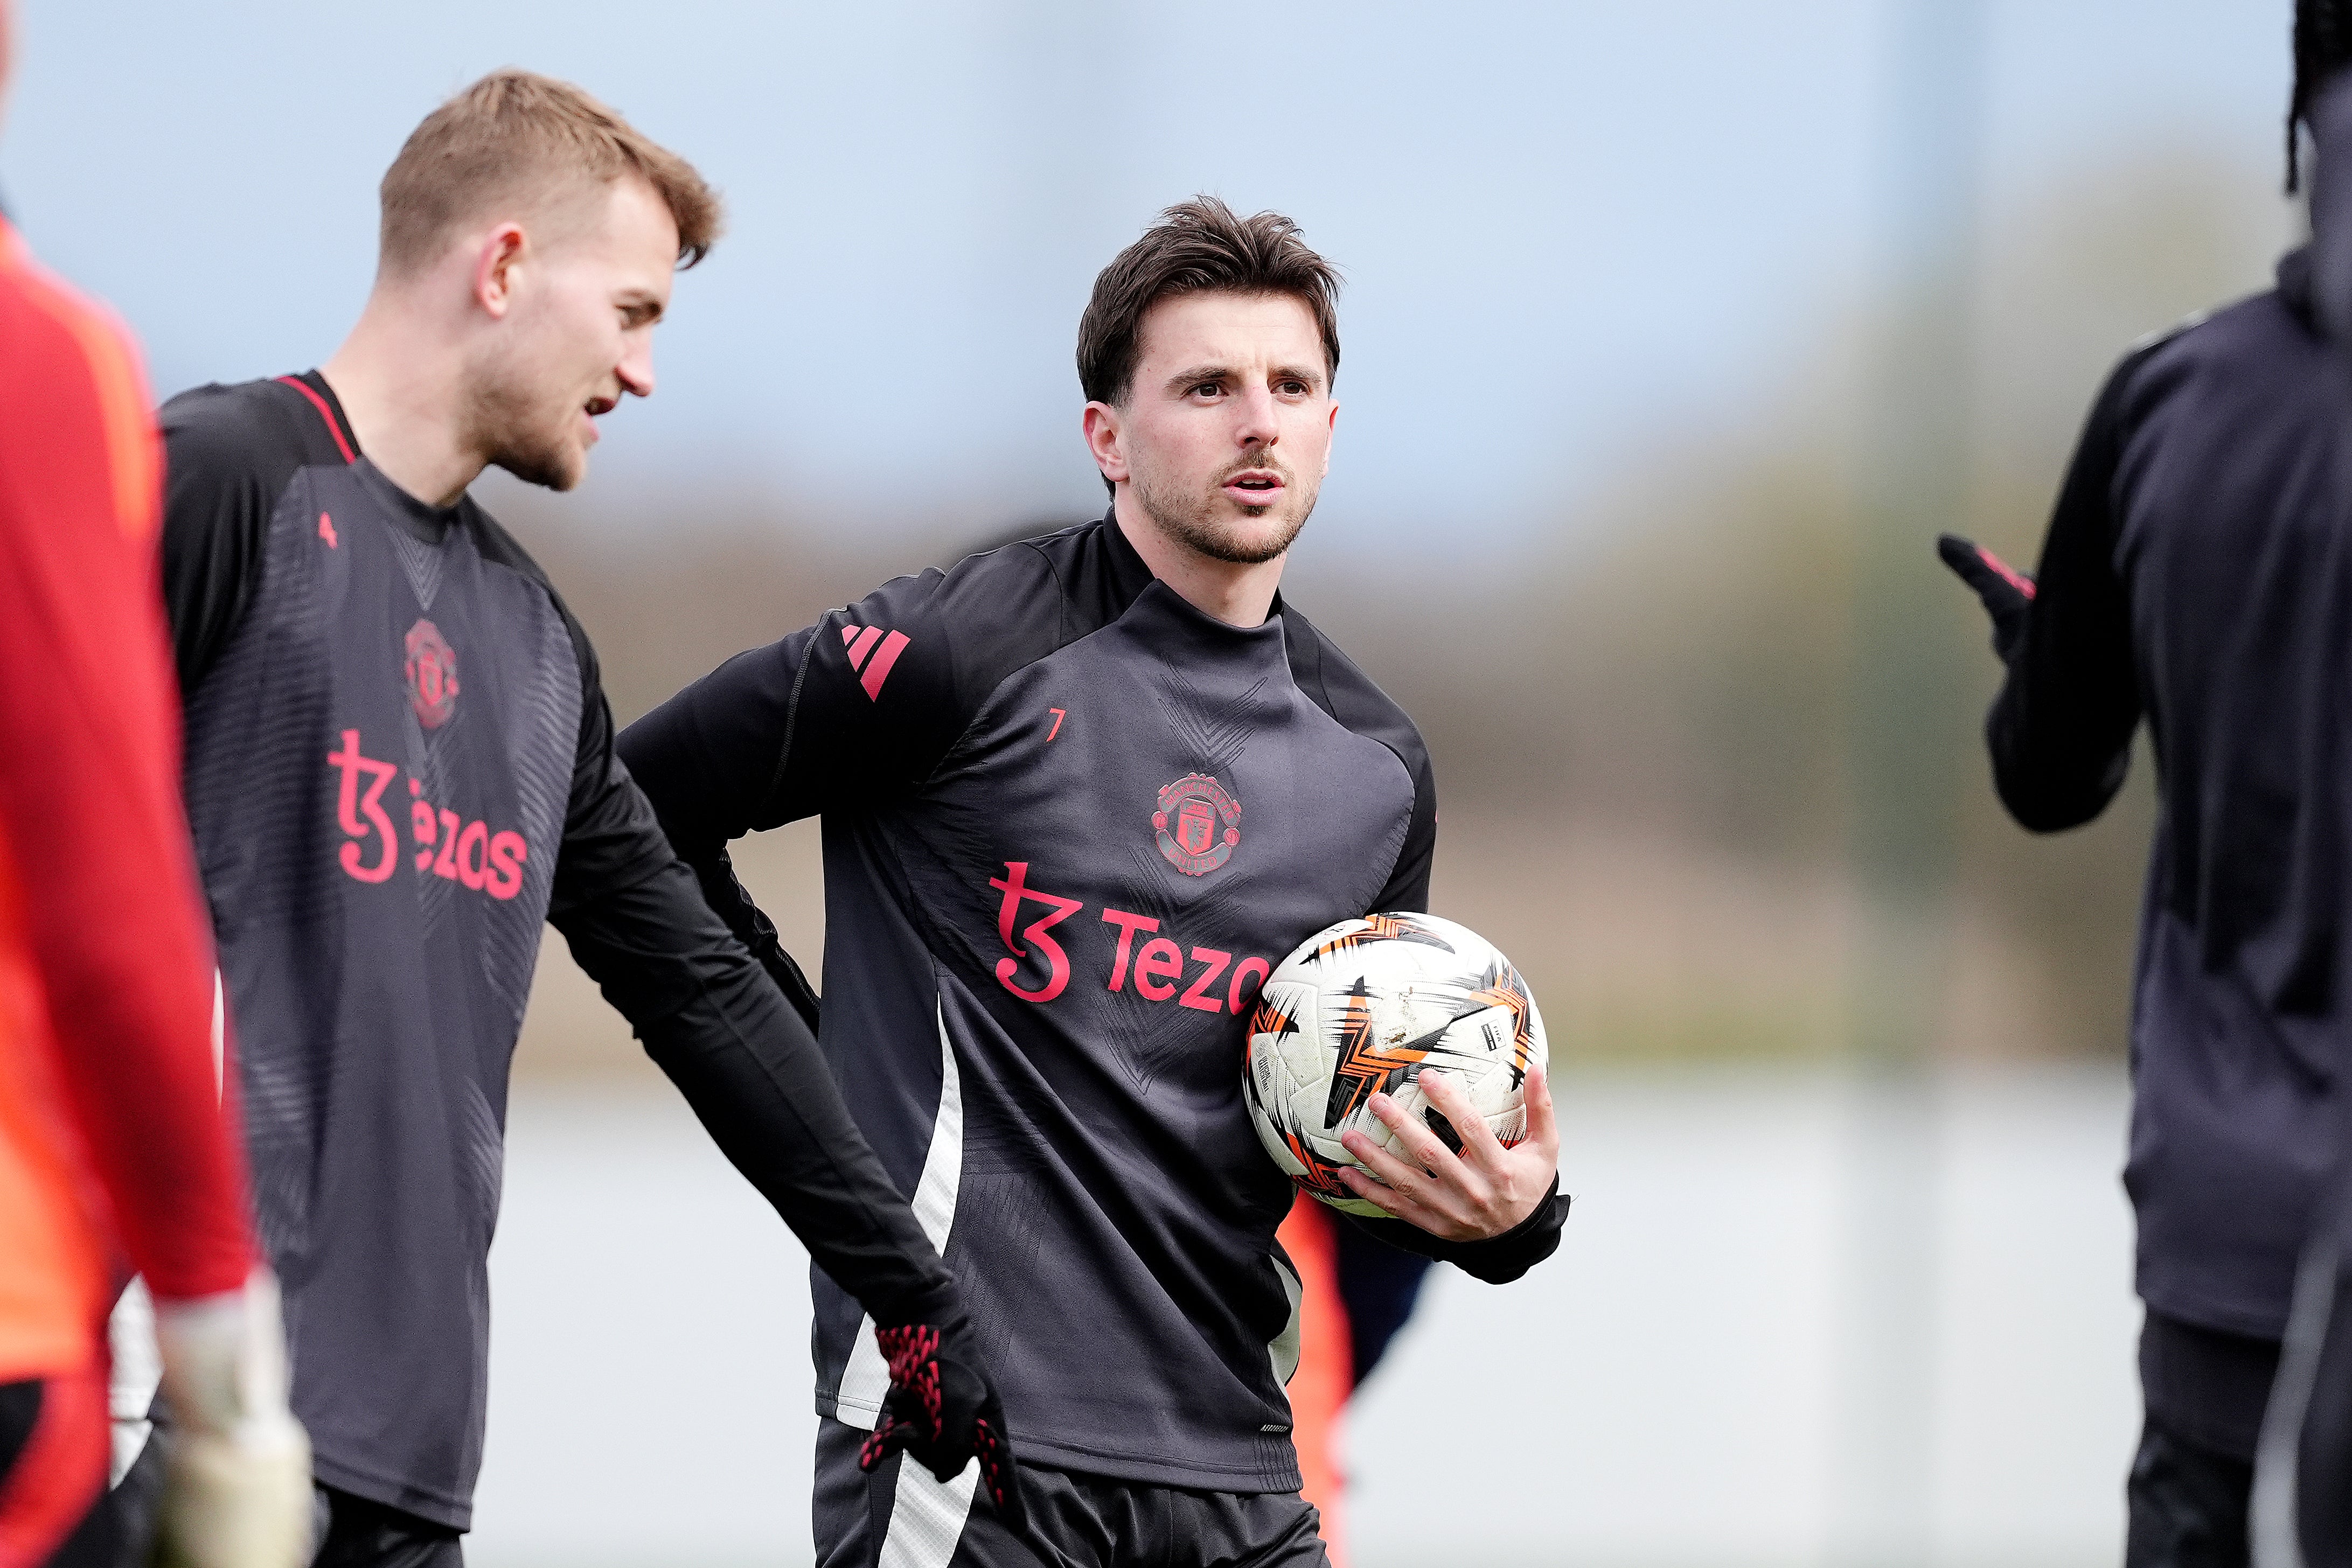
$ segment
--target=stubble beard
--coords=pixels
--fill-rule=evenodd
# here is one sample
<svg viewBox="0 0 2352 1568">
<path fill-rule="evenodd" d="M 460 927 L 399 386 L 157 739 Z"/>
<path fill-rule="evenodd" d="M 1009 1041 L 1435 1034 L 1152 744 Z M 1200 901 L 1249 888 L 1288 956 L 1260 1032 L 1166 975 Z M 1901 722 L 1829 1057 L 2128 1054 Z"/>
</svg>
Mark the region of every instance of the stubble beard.
<svg viewBox="0 0 2352 1568">
<path fill-rule="evenodd" d="M 1144 512 L 1169 539 L 1208 559 L 1240 565 L 1259 565 L 1283 555 L 1303 529 L 1316 505 L 1320 486 L 1302 484 L 1286 469 L 1263 458 L 1249 466 L 1276 467 L 1286 479 L 1284 500 L 1265 507 L 1244 510 L 1244 519 L 1235 519 L 1221 482 L 1204 494 L 1179 497 L 1139 473 L 1136 476 L 1136 496 Z"/>
<path fill-rule="evenodd" d="M 552 407 L 544 396 L 534 396 L 529 377 L 511 364 L 489 367 L 478 380 L 470 396 L 467 424 L 471 443 L 488 465 L 500 467 L 522 481 L 560 492 L 573 488 L 583 476 L 586 456 L 569 435 L 568 425 L 576 406 Z"/>
</svg>

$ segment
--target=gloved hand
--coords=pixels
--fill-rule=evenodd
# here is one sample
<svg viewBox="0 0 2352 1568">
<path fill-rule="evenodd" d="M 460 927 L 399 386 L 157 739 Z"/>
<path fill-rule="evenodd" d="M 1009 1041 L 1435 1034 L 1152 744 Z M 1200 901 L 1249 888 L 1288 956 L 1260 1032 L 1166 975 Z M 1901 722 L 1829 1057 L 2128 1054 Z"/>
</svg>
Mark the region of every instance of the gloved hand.
<svg viewBox="0 0 2352 1568">
<path fill-rule="evenodd" d="M 289 1411 L 287 1357 L 277 1283 L 267 1269 L 257 1269 L 242 1291 L 191 1300 L 158 1300 L 155 1315 L 164 1392 L 175 1421 L 158 1517 L 157 1562 L 172 1568 L 300 1568 L 310 1558 L 313 1493 L 308 1437 Z"/>
<path fill-rule="evenodd" d="M 2024 640 L 2030 606 L 2037 591 L 2034 579 L 2011 568 L 2002 559 L 1967 538 L 1944 533 L 1937 538 L 1937 552 L 1942 560 L 1979 595 L 1993 622 L 1991 646 L 2006 664 Z"/>
<path fill-rule="evenodd" d="M 1005 1527 L 1017 1537 L 1025 1535 L 1025 1506 L 999 1397 L 971 1343 L 969 1332 L 960 1322 L 944 1331 L 923 1323 L 877 1329 L 877 1339 L 887 1363 L 891 1382 L 885 1402 L 883 1424 L 865 1441 L 860 1452 L 860 1469 L 870 1471 L 893 1452 L 901 1450 L 943 1482 L 953 1479 L 974 1457 L 980 1461 L 980 1481 Z"/>
</svg>

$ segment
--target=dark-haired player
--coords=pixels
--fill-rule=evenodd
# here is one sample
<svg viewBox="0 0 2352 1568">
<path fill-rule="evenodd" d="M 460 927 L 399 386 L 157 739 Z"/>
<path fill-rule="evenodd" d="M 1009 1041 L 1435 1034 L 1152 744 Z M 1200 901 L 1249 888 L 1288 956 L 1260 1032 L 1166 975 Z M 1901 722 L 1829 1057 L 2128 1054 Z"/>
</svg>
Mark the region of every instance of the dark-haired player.
<svg viewBox="0 0 2352 1568">
<path fill-rule="evenodd" d="M 2285 1327 L 2296 1260 L 2341 1141 L 2331 1087 L 2344 1059 L 2347 845 L 2352 812 L 2343 693 L 2352 689 L 2339 464 L 2347 458 L 2352 397 L 2315 319 L 2309 252 L 2298 248 L 2279 264 L 2276 287 L 2135 346 L 2099 393 L 2058 500 L 2035 577 L 2022 578 L 1965 540 L 1942 540 L 1944 557 L 1984 598 L 2009 674 L 1987 723 L 1995 781 L 2012 816 L 2037 832 L 2067 829 L 2095 817 L 2119 788 L 2143 716 L 2154 737 L 2160 808 L 2140 931 L 2131 1045 L 2135 1100 L 2126 1185 L 2138 1218 L 2137 1287 L 2147 1309 L 2138 1353 L 2147 1420 L 2128 1483 L 2131 1565 L 2243 1563 L 2252 1464 Z M 2352 38 L 2326 26 L 2337 7 L 2305 1 L 2296 15 L 2297 81 L 2289 142 L 2318 78 L 2342 61 Z"/>
<path fill-rule="evenodd" d="M 950 1472 L 979 1445 L 1003 1479 L 1003 1419 L 962 1332 L 956 1285 L 847 1115 L 806 1024 L 709 910 L 619 760 L 591 645 L 536 565 L 466 493 L 487 465 L 559 489 L 581 478 L 600 414 L 654 388 L 649 346 L 679 262 L 698 260 L 717 233 L 718 202 L 693 170 L 573 87 L 511 70 L 484 78 L 425 119 L 383 178 L 381 271 L 360 322 L 324 371 L 188 392 L 169 404 L 165 586 L 186 704 L 186 797 L 236 1030 L 261 1233 L 284 1284 L 296 1409 L 310 1430 L 326 1525 L 321 1563 L 455 1564 L 483 1450 L 488 1249 L 499 1206 L 507 1078 L 544 921 L 552 921 L 732 1160 L 783 1215 L 827 1273 L 904 1342 L 896 1371 L 935 1396 L 908 1407 L 896 1437 Z"/>
<path fill-rule="evenodd" d="M 1100 274 L 1079 331 L 1086 439 L 1114 498 L 1102 519 L 895 581 L 769 647 L 742 654 L 630 727 L 621 749 L 713 902 L 791 989 L 806 985 L 731 873 L 725 846 L 744 831 L 823 816 L 828 925 L 822 1040 L 855 1114 L 961 1281 L 982 1349 L 1000 1373 L 1046 1560 L 969 1506 L 970 1479 L 942 1487 L 908 1468 L 857 1462 L 885 1384 L 855 1302 L 818 1277 L 816 1531 L 824 1564 L 1318 1563 L 1314 1510 L 1302 1501 L 1283 1383 L 1295 1358 L 1296 1279 L 1274 1240 L 1295 1191 L 1257 1145 L 1241 1102 L 1240 1050 L 1257 983 L 1300 939 L 1342 916 L 1426 907 L 1436 812 L 1428 758 L 1410 720 L 1276 591 L 1286 549 L 1309 515 L 1328 459 L 1338 350 L 1331 270 L 1286 219 L 1199 199 L 1176 207 Z M 1528 1140 L 1506 1151 L 1470 1113 L 1460 1156 L 1381 1097 L 1412 1158 L 1351 1145 L 1387 1183 L 1346 1178 L 1401 1219 L 1374 1223 L 1386 1239 L 1501 1281 L 1551 1252 L 1563 1218 L 1549 1092 L 1532 1075 Z M 1423 1080 L 1441 1113 L 1467 1108 L 1460 1089 Z"/>
</svg>

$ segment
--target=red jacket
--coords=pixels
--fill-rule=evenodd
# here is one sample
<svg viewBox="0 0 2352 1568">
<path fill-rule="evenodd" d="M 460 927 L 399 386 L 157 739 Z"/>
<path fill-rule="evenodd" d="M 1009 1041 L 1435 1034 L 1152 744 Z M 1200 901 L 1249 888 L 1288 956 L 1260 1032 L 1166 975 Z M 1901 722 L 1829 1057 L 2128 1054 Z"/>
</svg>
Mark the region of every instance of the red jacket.
<svg viewBox="0 0 2352 1568">
<path fill-rule="evenodd" d="M 240 1286 L 256 1255 L 246 1207 L 244 1164 L 217 1089 L 211 1038 L 211 952 L 180 800 L 178 708 L 158 594 L 161 451 L 144 380 L 130 337 L 109 317 L 40 269 L 13 229 L 0 222 L 0 1383 L 83 1370 L 97 1363 L 118 1248 L 166 1299 L 213 1294 Z"/>
</svg>

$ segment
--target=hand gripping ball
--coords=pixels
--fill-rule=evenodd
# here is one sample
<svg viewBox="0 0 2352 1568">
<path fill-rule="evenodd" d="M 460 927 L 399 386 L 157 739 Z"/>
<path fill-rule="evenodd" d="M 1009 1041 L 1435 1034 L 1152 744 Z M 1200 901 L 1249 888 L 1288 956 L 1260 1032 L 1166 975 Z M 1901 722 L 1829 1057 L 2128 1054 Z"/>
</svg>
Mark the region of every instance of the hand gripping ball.
<svg viewBox="0 0 2352 1568">
<path fill-rule="evenodd" d="M 1255 1131 L 1272 1157 L 1300 1188 L 1344 1212 L 1385 1218 L 1384 1210 L 1350 1194 L 1338 1175 L 1342 1166 L 1361 1166 L 1339 1142 L 1343 1131 L 1357 1126 L 1384 1149 L 1397 1137 L 1369 1108 L 1373 1093 L 1385 1092 L 1456 1150 L 1462 1143 L 1454 1128 L 1425 1103 L 1418 1082 L 1424 1070 L 1454 1072 L 1497 1139 L 1508 1146 L 1525 1136 L 1524 1083 L 1529 1069 L 1549 1060 L 1541 1019 L 1526 984 L 1508 960 L 1486 940 L 1459 924 L 1423 914 L 1382 914 L 1340 922 L 1306 940 L 1265 980 L 1251 1019 L 1244 1070 L 1244 1100 Z"/>
</svg>

